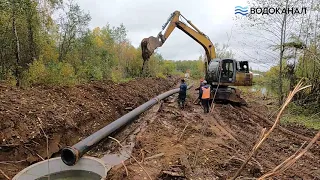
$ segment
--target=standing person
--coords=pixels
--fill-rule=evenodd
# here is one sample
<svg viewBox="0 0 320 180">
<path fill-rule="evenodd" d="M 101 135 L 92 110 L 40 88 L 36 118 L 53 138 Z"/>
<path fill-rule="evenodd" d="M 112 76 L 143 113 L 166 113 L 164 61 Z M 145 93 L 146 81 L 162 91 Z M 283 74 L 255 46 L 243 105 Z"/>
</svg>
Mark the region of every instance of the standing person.
<svg viewBox="0 0 320 180">
<path fill-rule="evenodd" d="M 208 113 L 209 111 L 209 107 L 210 93 L 211 95 L 210 90 L 210 86 L 206 83 L 208 82 L 204 80 L 203 83 L 204 84 L 201 88 L 202 92 L 201 93 L 201 97 L 202 105 L 204 108 L 204 113 Z"/>
<path fill-rule="evenodd" d="M 200 86 L 194 90 L 198 90 L 199 92 L 198 100 L 197 98 L 195 102 L 198 102 L 193 104 L 200 104 L 201 100 L 201 96 L 202 86 L 204 85 L 203 82 L 205 80 L 201 79 L 200 82 Z"/>
<path fill-rule="evenodd" d="M 187 89 L 187 84 L 186 84 L 184 79 L 181 80 L 179 95 L 178 98 L 178 103 L 180 108 L 183 109 L 185 104 L 186 95 Z"/>
</svg>

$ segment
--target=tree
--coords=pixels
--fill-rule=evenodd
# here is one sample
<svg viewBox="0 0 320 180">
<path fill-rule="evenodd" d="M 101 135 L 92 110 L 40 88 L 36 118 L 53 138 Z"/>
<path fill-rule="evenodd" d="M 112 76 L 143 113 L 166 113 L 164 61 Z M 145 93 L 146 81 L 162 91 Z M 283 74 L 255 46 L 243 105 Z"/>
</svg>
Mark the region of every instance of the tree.
<svg viewBox="0 0 320 180">
<path fill-rule="evenodd" d="M 60 31 L 60 35 L 59 56 L 59 61 L 61 62 L 65 58 L 68 53 L 72 49 L 75 42 L 76 38 L 80 37 L 87 31 L 87 27 L 89 22 L 91 19 L 90 15 L 85 13 L 81 10 L 79 5 L 73 2 L 73 0 L 70 0 L 68 6 L 68 10 L 69 11 L 65 12 L 65 16 L 60 17 L 60 25 L 59 23 Z"/>
<path fill-rule="evenodd" d="M 16 17 L 17 10 L 17 6 L 15 1 L 13 0 L 12 3 L 12 26 L 13 32 L 15 39 L 15 53 L 16 61 L 15 70 L 15 74 L 17 82 L 16 85 L 19 86 L 20 86 L 20 78 L 21 73 L 20 66 L 21 62 L 20 53 L 20 43 L 17 31 L 16 21 L 17 15 Z"/>
<path fill-rule="evenodd" d="M 223 59 L 224 58 L 234 58 L 234 54 L 235 55 L 232 51 L 232 50 L 229 49 L 229 45 L 225 44 L 222 45 L 222 48 L 219 43 L 217 43 L 215 44 L 216 52 L 216 57 L 219 58 Z"/>
<path fill-rule="evenodd" d="M 261 47 L 261 44 L 264 45 L 259 52 L 261 55 L 261 51 L 270 61 L 278 61 L 279 70 L 278 79 L 279 83 L 278 92 L 278 99 L 279 105 L 281 105 L 284 97 L 282 81 L 283 79 L 283 61 L 285 56 L 289 56 L 287 55 L 283 45 L 287 42 L 289 33 L 294 33 L 298 31 L 300 26 L 299 22 L 303 17 L 305 13 L 299 14 L 290 14 L 286 12 L 288 8 L 305 6 L 302 1 L 292 0 L 254 0 L 250 3 L 250 7 L 259 7 L 263 9 L 271 7 L 280 9 L 281 13 L 277 13 L 265 15 L 250 14 L 250 16 L 243 21 L 242 26 L 251 32 L 249 37 L 253 37 L 258 44 L 254 44 L 255 49 L 259 49 L 256 47 Z M 278 57 L 277 57 L 273 50 L 278 50 Z M 290 29 L 286 28 L 290 26 Z M 242 22 L 240 18 L 239 21 Z"/>
</svg>

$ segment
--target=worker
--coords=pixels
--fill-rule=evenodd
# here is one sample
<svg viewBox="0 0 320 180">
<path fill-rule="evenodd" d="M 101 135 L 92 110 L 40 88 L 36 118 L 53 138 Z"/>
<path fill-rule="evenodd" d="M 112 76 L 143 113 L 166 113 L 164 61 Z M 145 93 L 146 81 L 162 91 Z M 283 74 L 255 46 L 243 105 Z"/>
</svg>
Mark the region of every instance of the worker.
<svg viewBox="0 0 320 180">
<path fill-rule="evenodd" d="M 210 90 L 210 86 L 206 83 L 208 82 L 204 80 L 203 83 L 204 84 L 201 88 L 201 99 L 202 105 L 204 109 L 204 113 L 208 113 L 209 111 L 209 103 L 211 91 Z"/>
<path fill-rule="evenodd" d="M 179 89 L 178 103 L 180 108 L 183 109 L 185 104 L 186 95 L 187 91 L 187 84 L 186 84 L 184 79 L 181 79 L 180 90 Z"/>
<path fill-rule="evenodd" d="M 199 87 L 194 90 L 198 90 L 199 92 L 198 100 L 197 98 L 195 102 L 198 102 L 193 104 L 200 104 L 201 100 L 201 93 L 202 89 L 201 89 L 204 84 L 203 83 L 204 80 L 202 79 L 200 79 L 200 83 Z"/>
</svg>

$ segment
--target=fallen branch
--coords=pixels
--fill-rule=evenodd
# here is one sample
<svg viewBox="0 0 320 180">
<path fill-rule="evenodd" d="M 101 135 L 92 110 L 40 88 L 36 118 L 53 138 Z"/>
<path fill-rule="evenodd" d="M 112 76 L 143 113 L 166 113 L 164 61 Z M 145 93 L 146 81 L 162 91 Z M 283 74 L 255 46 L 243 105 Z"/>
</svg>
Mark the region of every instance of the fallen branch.
<svg viewBox="0 0 320 180">
<path fill-rule="evenodd" d="M 148 160 L 156 158 L 163 156 L 164 156 L 164 153 L 161 153 L 148 157 L 145 158 L 145 161 Z"/>
<path fill-rule="evenodd" d="M 128 152 L 125 150 L 127 153 L 127 154 L 131 156 L 131 159 L 132 157 L 143 170 L 147 175 L 148 176 L 150 180 L 152 180 L 152 179 L 148 173 L 138 160 Z M 124 148 L 118 140 L 114 138 L 109 136 L 109 138 L 115 141 L 124 149 Z"/>
<path fill-rule="evenodd" d="M 43 162 L 45 159 L 37 153 L 35 153 Z"/>
<path fill-rule="evenodd" d="M 0 145 L 0 147 L 16 147 L 20 145 L 21 144 L 4 144 Z"/>
<path fill-rule="evenodd" d="M 303 156 L 320 137 L 320 131 L 319 131 L 306 147 L 299 153 L 300 149 L 301 150 L 305 143 L 291 156 L 288 158 L 283 162 L 275 168 L 270 172 L 265 174 L 258 179 L 259 180 L 263 180 L 265 179 L 279 174 L 282 173 L 292 166 L 295 162 Z"/>
<path fill-rule="evenodd" d="M 1 175 L 2 173 L 4 177 L 5 175 L 5 179 L 6 178 L 9 180 L 10 180 L 12 179 L 8 176 L 0 169 Z"/>
<path fill-rule="evenodd" d="M 42 160 L 46 160 L 36 152 L 29 148 L 30 147 L 24 146 L 24 148 L 25 148 L 29 151 L 31 152 L 29 153 L 34 153 Z"/>
<path fill-rule="evenodd" d="M 264 172 L 264 170 L 262 166 L 256 159 L 252 157 L 252 160 L 256 162 L 256 163 L 260 168 L 261 172 Z"/>
<path fill-rule="evenodd" d="M 180 140 L 184 133 L 186 129 L 189 124 L 189 121 L 184 128 L 180 136 L 177 141 L 178 142 Z"/>
<path fill-rule="evenodd" d="M 290 92 L 279 113 L 278 113 L 275 121 L 271 128 L 265 133 L 265 129 L 264 128 L 261 132 L 261 134 L 257 142 L 250 152 L 248 157 L 238 170 L 234 176 L 230 179 L 234 180 L 238 177 L 248 162 L 257 152 L 257 151 L 261 145 L 268 137 L 275 128 L 279 123 L 280 122 L 280 118 L 283 112 L 286 107 L 290 102 L 295 94 L 301 90 L 302 90 L 311 86 L 312 85 L 301 87 L 303 83 L 302 84 L 302 80 L 299 81 L 299 82 L 293 90 L 293 91 Z"/>
<path fill-rule="evenodd" d="M 0 161 L 0 165 L 2 162 L 3 164 L 8 163 L 19 163 L 27 161 L 29 159 L 23 159 L 25 160 L 13 161 Z"/>
<path fill-rule="evenodd" d="M 124 161 L 121 162 L 125 169 L 127 177 L 129 176 L 127 168 L 125 164 L 124 165 Z"/>
<path fill-rule="evenodd" d="M 163 171 L 164 174 L 167 174 L 171 176 L 178 177 L 185 177 L 185 175 L 181 173 L 177 172 L 167 171 Z"/>
<path fill-rule="evenodd" d="M 50 160 L 49 153 L 49 138 L 42 127 L 43 124 L 41 119 L 38 117 L 37 118 L 39 122 L 39 126 L 43 133 L 46 139 L 46 149 L 48 164 L 47 162 L 48 172 L 50 172 L 49 169 L 50 171 L 49 164 L 49 158 Z M 36 153 L 40 158 L 42 157 L 40 155 Z M 49 174 L 48 179 L 50 180 L 50 176 Z"/>
<path fill-rule="evenodd" d="M 145 159 L 144 157 L 145 155 L 143 148 L 142 150 L 141 148 L 140 152 L 141 156 L 141 160 L 140 163 L 143 163 Z"/>
</svg>

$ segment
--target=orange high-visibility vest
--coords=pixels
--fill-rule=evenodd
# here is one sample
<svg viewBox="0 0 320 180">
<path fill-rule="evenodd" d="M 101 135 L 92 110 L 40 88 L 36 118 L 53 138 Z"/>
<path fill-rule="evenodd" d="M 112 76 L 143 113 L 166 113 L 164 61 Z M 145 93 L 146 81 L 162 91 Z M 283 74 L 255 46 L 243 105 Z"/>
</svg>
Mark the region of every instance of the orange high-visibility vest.
<svg viewBox="0 0 320 180">
<path fill-rule="evenodd" d="M 210 87 L 206 88 L 202 87 L 202 99 L 209 99 L 210 97 Z"/>
</svg>

